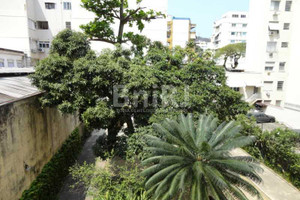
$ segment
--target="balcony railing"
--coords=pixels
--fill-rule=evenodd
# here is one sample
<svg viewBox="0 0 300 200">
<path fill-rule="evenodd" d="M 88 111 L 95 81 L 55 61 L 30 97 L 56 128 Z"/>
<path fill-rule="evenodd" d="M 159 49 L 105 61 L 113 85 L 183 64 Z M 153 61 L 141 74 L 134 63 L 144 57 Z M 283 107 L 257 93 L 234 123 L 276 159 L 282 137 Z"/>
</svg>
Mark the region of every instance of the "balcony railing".
<svg viewBox="0 0 300 200">
<path fill-rule="evenodd" d="M 262 97 L 261 93 L 256 93 L 254 94 L 247 99 L 246 98 L 246 102 L 247 102 L 252 105 L 253 104 L 257 101 L 259 100 L 263 100 L 261 99 Z"/>
</svg>

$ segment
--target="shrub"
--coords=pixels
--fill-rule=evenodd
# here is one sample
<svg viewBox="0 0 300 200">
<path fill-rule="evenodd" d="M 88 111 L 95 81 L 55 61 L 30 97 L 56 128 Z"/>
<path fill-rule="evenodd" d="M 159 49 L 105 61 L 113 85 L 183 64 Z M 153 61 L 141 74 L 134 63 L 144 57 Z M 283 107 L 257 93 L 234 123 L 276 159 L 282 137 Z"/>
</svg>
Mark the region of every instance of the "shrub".
<svg viewBox="0 0 300 200">
<path fill-rule="evenodd" d="M 243 127 L 243 128 L 241 133 L 245 135 L 254 135 L 257 139 L 255 143 L 245 148 L 246 151 L 253 156 L 261 160 L 268 166 L 281 174 L 295 186 L 300 189 L 300 155 L 295 152 L 295 148 L 300 141 L 300 134 L 287 129 L 277 129 L 270 132 L 264 132 L 256 125 L 254 121 L 248 119 L 242 115 L 238 117 L 238 121 Z"/>
<path fill-rule="evenodd" d="M 110 152 L 109 148 L 110 149 L 109 143 L 107 137 L 108 136 L 104 134 L 100 136 L 99 137 L 96 141 L 95 145 L 93 147 L 94 154 L 98 157 L 100 157 L 104 160 L 111 156 L 117 156 L 124 159 L 126 158 L 127 142 L 127 136 L 121 136 L 117 137 L 116 143 L 113 146 L 113 148 Z"/>
<path fill-rule="evenodd" d="M 125 163 L 121 161 L 121 163 L 117 162 L 117 169 L 115 169 L 113 161 L 109 160 L 105 161 L 106 164 L 105 167 L 98 167 L 97 164 L 90 164 L 76 165 L 71 168 L 70 172 L 75 180 L 77 180 L 74 186 L 83 185 L 87 192 L 93 199 L 110 200 L 144 200 L 148 199 L 145 192 L 144 187 L 144 178 L 140 174 L 141 170 L 138 164 L 132 159 L 128 159 Z M 98 160 L 97 162 L 101 162 L 101 160 Z"/>
<path fill-rule="evenodd" d="M 71 134 L 67 140 L 65 141 L 60 149 L 43 168 L 42 171 L 32 183 L 29 189 L 25 190 L 22 195 L 21 200 L 52 200 L 57 199 L 57 195 L 61 188 L 65 179 L 68 174 L 69 167 L 75 163 L 77 156 L 80 152 L 85 138 L 88 136 L 85 132 L 82 138 L 77 127 Z"/>
</svg>

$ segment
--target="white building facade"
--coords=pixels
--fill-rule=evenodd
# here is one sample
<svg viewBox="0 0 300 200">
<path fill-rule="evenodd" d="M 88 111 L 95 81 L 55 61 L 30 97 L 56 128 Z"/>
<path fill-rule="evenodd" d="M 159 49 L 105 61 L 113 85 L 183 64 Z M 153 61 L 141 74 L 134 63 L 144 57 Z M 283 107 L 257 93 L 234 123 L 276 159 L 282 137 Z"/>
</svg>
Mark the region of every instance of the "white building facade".
<svg viewBox="0 0 300 200">
<path fill-rule="evenodd" d="M 32 66 L 38 60 L 47 56 L 50 48 L 53 37 L 59 32 L 66 28 L 81 31 L 80 25 L 88 23 L 94 19 L 94 15 L 80 6 L 81 2 L 80 0 L 12 0 L 8 1 L 2 1 L 0 8 L 0 25 L 1 29 L 0 34 L 0 48 L 13 49 L 13 50 L 22 51 L 32 60 Z M 157 40 L 166 44 L 167 28 L 167 19 L 160 18 L 153 20 L 149 23 L 145 22 L 145 29 L 141 34 L 145 35 L 152 40 Z M 141 6 L 156 10 L 166 14 L 168 0 L 144 0 Z M 92 48 L 97 51 L 100 51 L 108 45 L 98 42 L 96 45 L 92 44 Z M 133 0 L 128 1 L 134 7 L 136 5 Z M 134 28 L 136 33 L 137 32 L 136 28 Z"/>
<path fill-rule="evenodd" d="M 231 11 L 223 15 L 221 19 L 214 22 L 213 33 L 211 40 L 214 49 L 218 49 L 223 47 L 229 44 L 240 43 L 245 43 L 247 42 L 247 38 L 248 14 L 247 12 Z"/>
<path fill-rule="evenodd" d="M 299 88 L 300 84 L 299 50 L 300 44 L 300 27 L 299 23 L 300 15 L 300 0 L 268 0 L 264 1 L 258 0 L 250 0 L 249 25 L 249 29 L 246 56 L 247 69 L 262 74 L 262 96 L 263 103 L 268 105 L 265 113 L 273 115 L 280 121 L 293 128 L 300 129 L 300 92 Z"/>
</svg>

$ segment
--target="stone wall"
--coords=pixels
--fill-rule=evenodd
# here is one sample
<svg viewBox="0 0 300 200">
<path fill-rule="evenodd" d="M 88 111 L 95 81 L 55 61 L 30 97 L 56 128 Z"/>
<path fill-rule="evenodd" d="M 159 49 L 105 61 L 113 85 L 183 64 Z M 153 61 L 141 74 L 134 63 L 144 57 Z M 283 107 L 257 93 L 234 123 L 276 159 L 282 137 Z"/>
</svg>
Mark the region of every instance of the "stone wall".
<svg viewBox="0 0 300 200">
<path fill-rule="evenodd" d="M 75 115 L 62 115 L 56 108 L 46 108 L 42 109 L 39 104 L 38 96 L 34 96 L 29 98 L 0 106 L 0 200 L 15 200 L 20 198 L 23 191 L 29 187 L 31 183 L 41 171 L 44 165 L 47 163 L 69 135 L 80 123 L 78 119 Z"/>
</svg>

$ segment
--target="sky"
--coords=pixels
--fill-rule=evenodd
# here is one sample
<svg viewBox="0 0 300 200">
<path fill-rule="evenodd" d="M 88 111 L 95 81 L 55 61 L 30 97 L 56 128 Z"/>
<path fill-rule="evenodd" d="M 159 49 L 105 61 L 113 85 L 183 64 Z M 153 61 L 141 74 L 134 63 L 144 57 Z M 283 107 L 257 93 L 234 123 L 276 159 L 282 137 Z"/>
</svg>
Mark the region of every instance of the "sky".
<svg viewBox="0 0 300 200">
<path fill-rule="evenodd" d="M 168 0 L 168 14 L 177 17 L 184 17 L 191 18 L 192 23 L 197 25 L 197 35 L 203 37 L 211 37 L 212 32 L 213 28 L 213 22 L 218 19 L 224 14 L 228 11 L 248 11 L 249 4 L 249 0 Z"/>
</svg>

